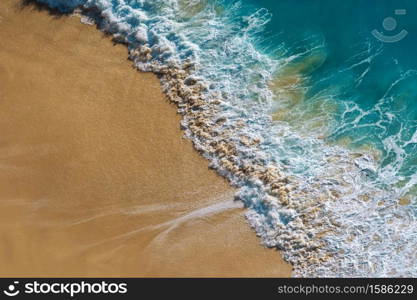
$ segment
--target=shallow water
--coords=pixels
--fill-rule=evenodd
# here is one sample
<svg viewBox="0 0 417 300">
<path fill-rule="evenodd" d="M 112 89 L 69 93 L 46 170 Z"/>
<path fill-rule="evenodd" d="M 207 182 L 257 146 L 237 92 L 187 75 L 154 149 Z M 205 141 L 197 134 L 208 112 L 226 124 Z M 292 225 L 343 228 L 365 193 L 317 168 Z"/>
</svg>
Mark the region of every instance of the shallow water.
<svg viewBox="0 0 417 300">
<path fill-rule="evenodd" d="M 296 116 L 307 114 L 312 109 L 311 104 L 317 97 L 331 99 L 334 110 L 313 111 L 315 115 L 331 113 L 323 126 L 327 125 L 327 140 L 332 141 L 349 140 L 349 145 L 356 148 L 371 145 L 381 151 L 381 170 L 380 177 L 389 184 L 402 182 L 399 177 L 404 176 L 409 179 L 415 172 L 415 161 L 416 157 L 415 140 L 417 112 L 416 105 L 416 77 L 417 59 L 414 54 L 417 44 L 417 37 L 414 33 L 417 28 L 417 22 L 414 16 L 417 12 L 417 4 L 413 1 L 345 1 L 341 4 L 333 1 L 260 1 L 252 1 L 260 6 L 268 8 L 272 15 L 271 21 L 266 28 L 266 34 L 272 37 L 270 43 L 282 41 L 295 53 L 300 53 L 300 46 L 310 51 L 292 63 L 298 70 L 299 76 L 305 78 L 303 83 L 307 88 L 304 101 L 292 109 Z M 371 34 L 374 29 L 386 34 L 393 35 L 404 29 L 408 31 L 408 35 L 401 41 L 391 44 L 385 44 L 379 41 Z M 383 29 L 383 20 L 387 17 L 395 17 L 398 28 L 391 33 Z M 321 48 L 315 51 L 306 41 L 312 43 L 321 42 Z M 406 15 L 395 15 L 395 9 L 406 9 Z M 291 110 L 286 119 L 293 118 Z M 279 36 L 273 37 L 278 32 Z"/>
<path fill-rule="evenodd" d="M 197 66 L 193 76 L 207 83 L 207 99 L 221 98 L 223 102 L 218 117 L 227 118 L 227 124 L 244 123 L 243 127 L 234 131 L 236 142 L 241 134 L 261 140 L 260 146 L 252 151 L 241 150 L 240 160 L 255 159 L 265 164 L 278 165 L 292 181 L 291 207 L 268 206 L 263 203 L 269 189 L 258 182 L 237 180 L 232 174 L 226 174 L 240 189 L 238 195 L 248 207 L 248 219 L 267 246 L 283 248 L 285 258 L 294 264 L 297 276 L 416 276 L 416 207 L 415 194 L 417 179 L 416 123 L 417 111 L 414 101 L 416 97 L 417 59 L 413 54 L 417 45 L 417 4 L 413 1 L 352 1 L 294 1 L 286 0 L 204 1 L 76 0 L 73 5 L 82 4 L 84 8 L 93 8 L 99 12 L 101 28 L 120 37 L 133 48 L 143 45 L 151 46 L 153 62 L 167 65 L 193 61 Z M 300 255 L 300 247 L 292 241 L 321 236 L 319 262 Z M 371 33 L 375 29 L 386 35 L 398 34 L 404 28 L 408 36 L 395 43 L 383 43 Z M 60 1 L 41 0 L 53 6 L 63 9 Z M 308 226 L 303 222 L 306 211 L 313 215 Z M 143 70 L 152 70 L 146 62 L 136 65 Z M 394 30 L 392 18 L 383 22 L 389 16 L 394 17 L 399 24 Z"/>
</svg>

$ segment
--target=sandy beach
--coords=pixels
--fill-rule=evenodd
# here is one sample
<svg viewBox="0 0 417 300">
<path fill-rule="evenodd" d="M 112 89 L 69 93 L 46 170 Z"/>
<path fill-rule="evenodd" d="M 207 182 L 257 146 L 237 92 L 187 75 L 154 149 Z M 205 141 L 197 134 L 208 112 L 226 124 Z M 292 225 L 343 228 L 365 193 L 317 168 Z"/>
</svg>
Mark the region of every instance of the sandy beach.
<svg viewBox="0 0 417 300">
<path fill-rule="evenodd" d="M 0 112 L 0 276 L 101 276 L 250 277 L 287 277 L 291 275 L 291 266 L 283 262 L 278 251 L 264 248 L 246 222 L 241 204 L 233 201 L 234 191 L 225 180 L 208 168 L 208 164 L 182 136 L 175 107 L 168 103 L 161 91 L 159 81 L 153 74 L 140 73 L 132 68 L 125 46 L 112 44 L 111 40 L 93 26 L 81 24 L 78 17 L 54 15 L 31 4 L 23 5 L 20 0 L 1 0 L 0 5 Z"/>
</svg>

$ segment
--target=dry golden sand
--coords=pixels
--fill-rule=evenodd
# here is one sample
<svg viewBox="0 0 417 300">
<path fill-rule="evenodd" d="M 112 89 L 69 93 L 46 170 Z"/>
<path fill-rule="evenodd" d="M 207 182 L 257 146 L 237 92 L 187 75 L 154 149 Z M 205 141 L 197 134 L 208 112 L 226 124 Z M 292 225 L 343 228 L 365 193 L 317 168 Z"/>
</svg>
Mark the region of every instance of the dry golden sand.
<svg viewBox="0 0 417 300">
<path fill-rule="evenodd" d="M 208 168 L 208 163 L 194 151 L 190 142 L 181 138 L 179 119 L 174 107 L 167 102 L 161 92 L 157 78 L 151 74 L 142 74 L 134 70 L 126 59 L 127 51 L 123 45 L 115 45 L 94 27 L 81 24 L 77 17 L 57 16 L 38 10 L 32 5 L 22 7 L 20 0 L 0 0 L 0 276 L 290 276 L 291 267 L 283 262 L 276 251 L 263 248 L 244 220 L 243 209 L 233 202 L 233 191 L 225 181 Z"/>
</svg>

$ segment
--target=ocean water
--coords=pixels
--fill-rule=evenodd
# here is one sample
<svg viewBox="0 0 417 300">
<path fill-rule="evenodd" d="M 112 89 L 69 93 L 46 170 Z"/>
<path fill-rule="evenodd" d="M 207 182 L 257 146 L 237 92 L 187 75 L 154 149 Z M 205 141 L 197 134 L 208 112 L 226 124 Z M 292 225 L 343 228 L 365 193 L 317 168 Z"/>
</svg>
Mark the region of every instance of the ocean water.
<svg viewBox="0 0 417 300">
<path fill-rule="evenodd" d="M 226 120 L 223 130 L 231 131 L 229 140 L 238 145 L 242 135 L 261 141 L 259 145 L 250 149 L 242 147 L 238 157 L 242 163 L 251 160 L 266 165 L 276 166 L 288 178 L 289 202 L 285 205 L 268 204 L 270 188 L 258 180 L 243 179 L 223 169 L 215 155 L 203 154 L 212 161 L 212 166 L 239 188 L 237 198 L 246 204 L 248 221 L 267 246 L 281 249 L 285 259 L 294 264 L 294 276 L 417 276 L 417 201 L 417 58 L 414 54 L 417 46 L 417 2 L 412 0 L 348 0 L 344 1 L 318 0 L 109 0 L 38 0 L 68 13 L 77 8 L 84 8 L 84 13 L 94 17 L 102 30 L 112 33 L 132 49 L 146 45 L 152 50 L 152 61 L 135 62 L 142 71 L 152 71 L 151 64 L 173 65 L 191 61 L 197 65 L 192 76 L 205 83 L 205 99 L 222 99 L 216 118 Z M 205 147 L 205 142 L 185 132 L 199 150 Z M 189 127 L 189 117 L 185 116 L 182 124 L 183 128 Z"/>
</svg>

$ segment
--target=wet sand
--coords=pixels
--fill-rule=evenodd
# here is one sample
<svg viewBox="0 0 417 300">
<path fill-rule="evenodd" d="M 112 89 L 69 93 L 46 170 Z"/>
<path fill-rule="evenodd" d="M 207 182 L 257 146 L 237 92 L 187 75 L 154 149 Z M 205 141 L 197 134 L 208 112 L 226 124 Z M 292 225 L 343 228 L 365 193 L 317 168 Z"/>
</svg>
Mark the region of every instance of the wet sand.
<svg viewBox="0 0 417 300">
<path fill-rule="evenodd" d="M 173 276 L 177 277 L 200 276 L 241 277 L 290 276 L 291 267 L 282 261 L 277 251 L 263 248 L 255 234 L 246 223 L 240 204 L 233 201 L 233 190 L 224 179 L 208 168 L 208 163 L 194 151 L 190 142 L 182 138 L 176 109 L 166 100 L 154 75 L 135 72 L 127 58 L 127 49 L 121 45 L 115 45 L 94 27 L 81 24 L 77 17 L 52 15 L 46 11 L 40 11 L 32 5 L 22 6 L 20 0 L 1 0 L 0 6 L 0 187 L 0 276 Z"/>
</svg>

